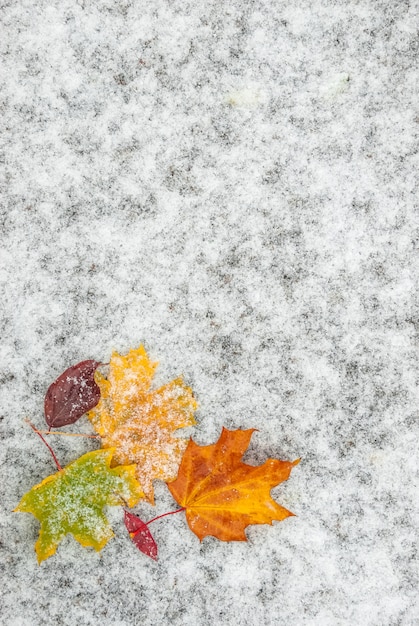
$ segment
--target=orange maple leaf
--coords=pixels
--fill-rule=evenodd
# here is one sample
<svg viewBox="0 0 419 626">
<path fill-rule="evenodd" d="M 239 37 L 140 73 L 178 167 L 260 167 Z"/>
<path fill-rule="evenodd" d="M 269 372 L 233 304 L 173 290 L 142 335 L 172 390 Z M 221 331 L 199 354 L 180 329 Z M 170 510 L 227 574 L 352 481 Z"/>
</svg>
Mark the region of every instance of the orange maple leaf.
<svg viewBox="0 0 419 626">
<path fill-rule="evenodd" d="M 294 514 L 276 503 L 270 496 L 270 489 L 289 478 L 291 470 L 300 460 L 292 462 L 269 459 L 262 465 L 257 467 L 246 465 L 241 459 L 249 444 L 254 429 L 230 431 L 224 428 L 217 443 L 206 446 L 199 446 L 190 440 L 180 465 L 177 479 L 167 485 L 174 498 L 185 509 L 187 521 L 190 528 L 201 540 L 209 534 L 223 541 L 246 541 L 245 528 L 251 524 L 272 524 L 273 520 L 281 521 Z"/>
<path fill-rule="evenodd" d="M 147 499 L 154 504 L 154 493 L 152 481 L 158 478 L 167 482 L 175 479 L 182 455 L 186 448 L 188 441 L 173 436 L 174 431 L 180 428 L 195 425 L 194 412 L 197 406 L 190 388 L 185 385 L 181 377 L 155 390 L 150 389 L 157 363 L 151 362 L 142 344 L 137 350 L 131 350 L 125 357 L 114 352 L 110 360 L 108 379 L 96 370 L 95 380 L 101 390 L 101 400 L 88 414 L 94 428 L 101 437 L 103 448 L 116 448 L 111 466 L 136 464 L 136 477 L 141 484 Z"/>
</svg>

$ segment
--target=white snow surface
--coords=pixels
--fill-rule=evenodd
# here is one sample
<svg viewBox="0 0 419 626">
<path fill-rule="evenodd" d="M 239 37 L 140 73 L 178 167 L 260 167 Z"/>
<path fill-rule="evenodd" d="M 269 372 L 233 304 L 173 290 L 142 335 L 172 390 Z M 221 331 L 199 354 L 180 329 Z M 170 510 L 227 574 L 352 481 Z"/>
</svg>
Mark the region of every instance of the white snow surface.
<svg viewBox="0 0 419 626">
<path fill-rule="evenodd" d="M 419 624 L 417 535 L 419 523 L 417 352 L 418 310 L 417 303 L 418 179 L 418 2 L 401 0 L 204 0 L 36 0 L 4 0 L 1 7 L 0 224 L 1 337 L 0 384 L 1 470 L 1 580 L 0 623 L 5 626 L 215 626 L 306 625 L 414 626 Z M 280 523 L 248 527 L 248 542 L 224 543 L 210 537 L 201 543 L 187 527 L 183 513 L 158 520 L 152 529 L 160 550 L 157 564 L 136 550 L 125 529 L 121 507 L 107 510 L 116 535 L 100 553 L 83 548 L 69 535 L 52 558 L 37 566 L 34 548 L 40 524 L 29 514 L 11 513 L 24 493 L 56 469 L 50 454 L 23 419 L 43 429 L 43 397 L 50 383 L 69 366 L 87 358 L 107 362 L 113 349 L 123 353 L 143 342 L 158 366 L 156 385 L 182 374 L 198 399 L 197 427 L 188 430 L 198 444 L 215 443 L 223 428 L 257 428 L 245 460 L 254 465 L 272 458 L 301 459 L 288 481 L 273 490 L 273 497 L 297 515 Z M 93 439 L 50 437 L 62 466 L 98 445 Z M 178 507 L 163 483 L 155 483 L 156 507 L 140 503 L 135 511 L 145 520 Z M 87 418 L 63 430 L 92 433 Z"/>
</svg>

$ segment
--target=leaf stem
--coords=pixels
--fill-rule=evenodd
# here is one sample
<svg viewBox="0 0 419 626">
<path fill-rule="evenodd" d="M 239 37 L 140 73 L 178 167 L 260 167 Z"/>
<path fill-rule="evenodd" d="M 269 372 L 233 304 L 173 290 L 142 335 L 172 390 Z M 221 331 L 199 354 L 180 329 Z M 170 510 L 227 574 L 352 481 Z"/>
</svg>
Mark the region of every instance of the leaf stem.
<svg viewBox="0 0 419 626">
<path fill-rule="evenodd" d="M 158 516 L 154 518 L 147 522 L 146 521 L 146 525 L 148 525 L 157 520 L 167 516 L 170 515 L 178 513 L 187 509 L 184 507 L 181 508 L 174 511 L 168 512 L 164 514 Z"/>
<path fill-rule="evenodd" d="M 41 430 L 36 430 L 37 434 L 65 436 L 74 437 L 96 438 L 96 439 L 100 438 L 100 435 L 93 435 L 77 433 L 66 433 L 57 431 L 53 431 L 47 430 L 49 431 Z"/>
<path fill-rule="evenodd" d="M 25 420 L 33 430 L 40 438 L 49 450 L 59 471 L 63 469 L 60 464 L 53 450 L 49 444 L 47 442 L 43 436 L 40 431 L 38 431 L 35 427 L 30 421 L 30 420 L 27 419 Z"/>
</svg>

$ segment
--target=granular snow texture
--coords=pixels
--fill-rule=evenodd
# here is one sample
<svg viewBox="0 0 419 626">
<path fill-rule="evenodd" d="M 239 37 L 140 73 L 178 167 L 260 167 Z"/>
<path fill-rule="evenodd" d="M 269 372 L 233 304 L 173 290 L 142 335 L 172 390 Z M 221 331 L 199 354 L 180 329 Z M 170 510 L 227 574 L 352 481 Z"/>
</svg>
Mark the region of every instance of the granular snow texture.
<svg viewBox="0 0 419 626">
<path fill-rule="evenodd" d="M 4 0 L 1 7 L 1 267 L 1 483 L 1 579 L 0 624 L 7 626 L 261 626 L 302 625 L 411 626 L 419 624 L 417 534 L 419 514 L 417 379 L 416 359 L 418 312 L 415 290 L 419 222 L 415 208 L 418 195 L 418 2 L 403 0 L 196 0 Z M 215 443 L 223 428 L 257 428 L 245 460 L 255 466 L 269 458 L 302 459 L 287 482 L 272 491 L 278 502 L 298 515 L 281 523 L 248 527 L 248 542 L 224 543 L 210 537 L 200 543 L 187 527 L 183 513 L 155 521 L 153 533 L 160 548 L 157 564 L 135 549 L 124 526 L 122 507 L 106 510 L 116 535 L 99 554 L 66 536 L 54 556 L 38 567 L 34 547 L 40 525 L 31 514 L 11 513 L 25 492 L 55 470 L 54 461 L 24 419 L 44 428 L 43 397 L 50 383 L 68 366 L 89 358 L 107 362 L 113 349 L 123 354 L 142 343 L 158 366 L 156 385 L 182 375 L 198 399 L 197 426 L 188 430 L 198 444 Z M 98 446 L 94 439 L 50 437 L 62 466 Z M 135 510 L 144 520 L 177 508 L 165 484 L 155 482 L 156 507 L 140 503 Z M 67 431 L 92 433 L 91 424 L 84 418 Z"/>
</svg>

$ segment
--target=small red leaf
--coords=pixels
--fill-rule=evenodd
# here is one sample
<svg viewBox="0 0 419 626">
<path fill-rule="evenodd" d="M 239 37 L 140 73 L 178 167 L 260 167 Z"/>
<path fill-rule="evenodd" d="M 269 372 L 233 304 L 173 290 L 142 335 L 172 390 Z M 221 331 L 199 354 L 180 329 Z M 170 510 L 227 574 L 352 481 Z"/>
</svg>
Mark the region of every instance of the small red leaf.
<svg viewBox="0 0 419 626">
<path fill-rule="evenodd" d="M 139 530 L 143 529 L 145 523 L 137 516 L 125 510 L 124 511 L 124 522 L 127 529 L 130 534 L 134 533 Z"/>
<path fill-rule="evenodd" d="M 144 529 L 137 532 L 131 536 L 132 540 L 139 550 L 143 552 L 146 555 L 157 561 L 157 556 L 158 550 L 157 545 L 147 526 L 144 524 Z"/>
<path fill-rule="evenodd" d="M 148 556 L 157 561 L 157 556 L 158 550 L 157 545 L 148 527 L 141 519 L 125 510 L 124 512 L 124 522 L 132 540 L 138 549 Z"/>
<path fill-rule="evenodd" d="M 45 416 L 46 421 L 49 427 L 59 427 L 74 423 L 84 414 L 95 406 L 99 402 L 100 396 L 100 390 L 94 379 L 94 373 L 100 363 L 93 360 L 87 360 L 70 367 L 57 378 L 50 386 L 47 391 L 44 404 Z"/>
</svg>

